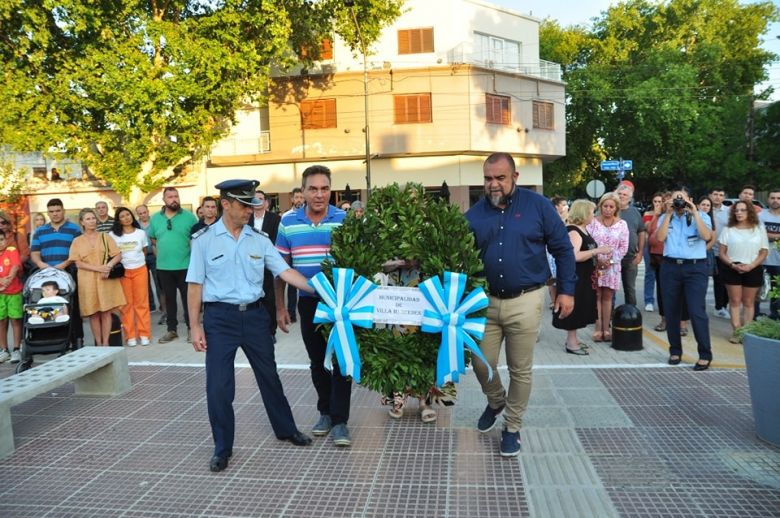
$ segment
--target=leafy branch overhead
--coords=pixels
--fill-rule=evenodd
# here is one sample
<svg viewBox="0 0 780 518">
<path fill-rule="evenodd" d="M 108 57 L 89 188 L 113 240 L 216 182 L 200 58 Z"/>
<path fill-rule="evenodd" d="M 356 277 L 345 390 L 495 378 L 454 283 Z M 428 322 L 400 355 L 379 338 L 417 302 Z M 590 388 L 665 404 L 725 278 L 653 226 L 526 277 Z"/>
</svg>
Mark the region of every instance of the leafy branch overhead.
<svg viewBox="0 0 780 518">
<path fill-rule="evenodd" d="M 38 151 L 65 155 L 86 162 L 97 176 L 109 181 L 119 193 L 126 194 L 137 188 L 148 190 L 160 184 L 173 168 L 179 168 L 204 155 L 225 133 L 242 103 L 264 101 L 271 71 L 288 67 L 303 59 L 317 59 L 316 51 L 300 59 L 300 49 L 317 49 L 322 39 L 336 33 L 352 41 L 354 23 L 340 0 L 265 0 L 261 1 L 229 0 L 65 0 L 54 2 L 35 0 L 0 1 L 0 56 L 3 72 L 0 88 L 0 141 L 19 151 Z M 371 44 L 382 28 L 400 14 L 401 0 L 356 0 L 354 8 L 364 37 Z"/>
<path fill-rule="evenodd" d="M 634 180 L 645 195 L 680 182 L 702 189 L 713 186 L 714 178 L 728 190 L 738 189 L 745 181 L 768 186 L 780 180 L 780 169 L 763 158 L 773 152 L 762 146 L 754 119 L 754 100 L 768 96 L 772 91 L 754 92 L 754 87 L 766 78 L 766 67 L 778 57 L 760 47 L 761 39 L 776 37 L 768 32 L 770 24 L 778 19 L 778 6 L 769 1 L 743 2 L 736 0 L 672 0 L 665 2 L 631 0 L 617 3 L 594 19 L 592 27 L 561 27 L 553 21 L 544 21 L 540 30 L 540 57 L 563 64 L 567 89 L 567 156 L 545 167 L 546 191 L 580 195 L 587 180 L 600 177 L 609 186 L 617 182 L 614 177 L 597 170 L 601 159 L 621 157 L 634 160 Z M 767 146 L 780 146 L 776 140 Z"/>
</svg>

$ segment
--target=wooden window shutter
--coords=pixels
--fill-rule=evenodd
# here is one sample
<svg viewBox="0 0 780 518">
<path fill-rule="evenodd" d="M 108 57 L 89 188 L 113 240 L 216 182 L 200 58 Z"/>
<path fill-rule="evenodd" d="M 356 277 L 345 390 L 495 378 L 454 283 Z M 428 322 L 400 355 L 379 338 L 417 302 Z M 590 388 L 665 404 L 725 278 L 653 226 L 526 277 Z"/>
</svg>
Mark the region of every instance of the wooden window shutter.
<svg viewBox="0 0 780 518">
<path fill-rule="evenodd" d="M 327 38 L 322 40 L 320 51 L 320 60 L 329 60 L 333 59 L 333 52 L 332 41 Z"/>
<path fill-rule="evenodd" d="M 397 124 L 414 123 L 428 123 L 432 122 L 431 96 L 428 92 L 427 94 L 398 95 L 394 96 L 394 122 Z"/>
<path fill-rule="evenodd" d="M 316 129 L 337 128 L 336 99 L 321 99 L 319 100 L 310 100 L 302 101 L 300 106 L 303 129 Z"/>
<path fill-rule="evenodd" d="M 510 108 L 510 97 L 504 96 L 486 94 L 486 122 L 490 123 L 507 125 L 510 124 L 511 117 Z"/>
<path fill-rule="evenodd" d="M 549 102 L 533 101 L 533 127 L 540 129 L 547 129 L 551 130 L 554 129 L 554 104 Z"/>
<path fill-rule="evenodd" d="M 428 28 L 410 29 L 398 30 L 398 54 L 405 54 L 430 53 L 434 52 L 434 46 L 433 27 Z"/>
</svg>

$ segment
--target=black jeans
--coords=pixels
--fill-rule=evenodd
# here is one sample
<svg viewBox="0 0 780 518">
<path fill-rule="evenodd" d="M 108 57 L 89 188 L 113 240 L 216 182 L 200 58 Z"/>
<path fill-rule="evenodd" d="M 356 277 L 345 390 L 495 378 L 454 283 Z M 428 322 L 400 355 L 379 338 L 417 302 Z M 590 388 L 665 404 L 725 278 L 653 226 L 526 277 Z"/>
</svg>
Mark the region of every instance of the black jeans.
<svg viewBox="0 0 780 518">
<path fill-rule="evenodd" d="M 179 291 L 182 300 L 185 322 L 188 329 L 190 328 L 187 301 L 187 287 L 186 278 L 187 270 L 162 270 L 158 269 L 157 271 L 166 300 L 167 330 L 176 332 L 178 323 L 177 318 L 177 301 L 176 292 Z"/>
<path fill-rule="evenodd" d="M 291 320 L 296 321 L 296 309 L 298 297 L 298 289 L 291 285 L 287 285 L 287 309 Z"/>
<path fill-rule="evenodd" d="M 309 357 L 312 380 L 318 395 L 317 409 L 321 414 L 330 416 L 333 424 L 347 423 L 349 416 L 351 393 L 351 380 L 342 375 L 334 354 L 333 363 L 333 372 L 326 369 L 324 363 L 327 342 L 320 331 L 316 329 L 317 325 L 313 323 L 314 316 L 319 299 L 314 297 L 299 297 L 298 304 L 302 336 Z"/>
<path fill-rule="evenodd" d="M 713 286 L 715 302 L 715 309 L 717 310 L 726 308 L 728 301 L 728 295 L 726 287 L 722 279 L 720 272 L 727 268 L 729 268 L 716 256 L 716 271 L 713 277 Z"/>
</svg>

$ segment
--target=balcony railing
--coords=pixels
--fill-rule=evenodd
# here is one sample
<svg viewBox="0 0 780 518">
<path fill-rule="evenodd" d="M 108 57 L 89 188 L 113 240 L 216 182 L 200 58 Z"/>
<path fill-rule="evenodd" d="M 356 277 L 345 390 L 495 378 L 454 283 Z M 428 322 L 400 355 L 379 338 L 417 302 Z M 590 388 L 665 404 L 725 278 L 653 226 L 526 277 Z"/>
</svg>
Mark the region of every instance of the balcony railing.
<svg viewBox="0 0 780 518">
<path fill-rule="evenodd" d="M 257 137 L 247 137 L 229 136 L 221 140 L 211 149 L 211 156 L 229 156 L 270 153 L 270 131 L 261 131 Z"/>
<path fill-rule="evenodd" d="M 540 59 L 535 63 L 523 63 L 511 62 L 505 57 L 493 52 L 475 52 L 471 50 L 472 46 L 471 42 L 464 42 L 451 49 L 448 53 L 448 59 L 450 63 L 472 64 L 492 69 L 531 76 L 558 82 L 562 81 L 562 74 L 560 64 Z"/>
</svg>

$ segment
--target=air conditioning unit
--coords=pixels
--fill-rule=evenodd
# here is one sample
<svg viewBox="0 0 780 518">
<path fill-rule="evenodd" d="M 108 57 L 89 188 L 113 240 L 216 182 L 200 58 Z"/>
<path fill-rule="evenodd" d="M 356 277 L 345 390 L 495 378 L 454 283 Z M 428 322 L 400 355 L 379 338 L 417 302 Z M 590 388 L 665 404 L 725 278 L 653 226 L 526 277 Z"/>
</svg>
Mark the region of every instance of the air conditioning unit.
<svg viewBox="0 0 780 518">
<path fill-rule="evenodd" d="M 260 153 L 270 153 L 270 131 L 264 131 L 260 133 L 259 142 L 259 149 Z"/>
</svg>

